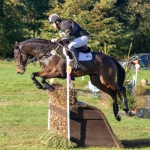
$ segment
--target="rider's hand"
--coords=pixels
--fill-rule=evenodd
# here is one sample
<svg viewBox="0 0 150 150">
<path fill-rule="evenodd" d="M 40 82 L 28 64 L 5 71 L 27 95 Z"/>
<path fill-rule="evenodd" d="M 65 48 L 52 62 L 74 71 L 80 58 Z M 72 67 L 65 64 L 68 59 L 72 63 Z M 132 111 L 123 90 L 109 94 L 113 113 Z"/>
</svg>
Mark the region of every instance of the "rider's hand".
<svg viewBox="0 0 150 150">
<path fill-rule="evenodd" d="M 51 42 L 57 42 L 58 40 L 58 38 L 53 38 L 55 39 L 51 39 Z"/>
</svg>

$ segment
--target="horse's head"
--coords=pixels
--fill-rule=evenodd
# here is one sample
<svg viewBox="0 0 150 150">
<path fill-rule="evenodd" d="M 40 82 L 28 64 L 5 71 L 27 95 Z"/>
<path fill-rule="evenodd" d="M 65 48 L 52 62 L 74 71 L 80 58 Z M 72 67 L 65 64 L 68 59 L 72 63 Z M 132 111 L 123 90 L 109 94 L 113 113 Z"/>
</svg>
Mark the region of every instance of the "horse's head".
<svg viewBox="0 0 150 150">
<path fill-rule="evenodd" d="M 26 63 L 27 65 L 28 55 L 26 53 L 21 50 L 21 48 L 22 46 L 18 44 L 20 43 L 16 42 L 15 45 L 12 45 L 14 49 L 14 56 L 16 68 L 17 73 L 19 74 L 23 74 L 25 71 Z"/>
</svg>

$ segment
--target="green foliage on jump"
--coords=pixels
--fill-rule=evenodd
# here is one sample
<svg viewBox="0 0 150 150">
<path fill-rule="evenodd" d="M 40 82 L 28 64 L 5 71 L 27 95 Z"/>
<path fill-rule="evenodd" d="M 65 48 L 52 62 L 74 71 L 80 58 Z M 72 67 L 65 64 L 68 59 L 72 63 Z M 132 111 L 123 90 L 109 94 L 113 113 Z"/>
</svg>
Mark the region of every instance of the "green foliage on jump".
<svg viewBox="0 0 150 150">
<path fill-rule="evenodd" d="M 66 136 L 61 134 L 62 133 L 58 133 L 58 131 L 56 129 L 52 128 L 50 130 L 45 132 L 46 133 L 42 135 L 41 140 L 43 144 L 44 142 L 44 145 L 47 145 L 45 146 L 51 149 L 65 149 L 63 150 L 73 148 L 77 147 L 77 144 L 72 142 L 68 140 Z"/>
</svg>

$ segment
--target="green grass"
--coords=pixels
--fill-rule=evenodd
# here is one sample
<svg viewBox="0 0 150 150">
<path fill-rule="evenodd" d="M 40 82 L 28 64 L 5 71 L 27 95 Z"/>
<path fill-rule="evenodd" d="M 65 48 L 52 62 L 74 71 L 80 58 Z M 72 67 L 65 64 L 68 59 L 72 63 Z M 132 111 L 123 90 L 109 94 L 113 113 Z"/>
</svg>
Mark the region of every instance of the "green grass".
<svg viewBox="0 0 150 150">
<path fill-rule="evenodd" d="M 47 150 L 48 148 L 44 146 L 41 142 L 40 138 L 47 130 L 47 117 L 48 101 L 48 97 L 45 91 L 37 89 L 30 78 L 32 72 L 40 70 L 40 68 L 32 65 L 28 65 L 25 74 L 19 75 L 16 73 L 15 66 L 13 61 L 8 62 L 4 61 L 0 61 L 0 149 L 3 150 Z M 114 118 L 111 107 L 103 105 L 99 97 L 92 97 L 92 94 L 87 91 L 85 86 L 86 86 L 89 80 L 89 76 L 85 76 L 84 82 L 81 78 L 82 77 L 76 78 L 75 87 L 79 90 L 79 94 L 78 99 L 89 104 L 97 107 L 102 110 L 106 117 L 114 132 L 118 138 L 122 143 L 126 145 L 125 149 L 132 149 L 132 148 L 144 150 L 148 150 L 150 146 L 145 143 L 150 143 L 150 119 L 141 119 L 134 117 L 129 117 L 122 115 L 122 122 L 117 122 Z M 138 72 L 138 80 L 145 78 L 150 81 L 150 70 L 143 70 Z M 106 150 L 107 148 L 92 147 L 90 148 L 76 148 L 75 150 L 87 149 L 88 150 Z M 56 79 L 55 82 L 58 82 L 65 85 L 66 81 L 64 80 L 60 80 Z M 111 150 L 115 150 L 117 148 L 111 148 Z M 143 144 L 141 146 L 140 144 L 142 140 Z M 132 75 L 136 72 L 132 71 Z"/>
</svg>

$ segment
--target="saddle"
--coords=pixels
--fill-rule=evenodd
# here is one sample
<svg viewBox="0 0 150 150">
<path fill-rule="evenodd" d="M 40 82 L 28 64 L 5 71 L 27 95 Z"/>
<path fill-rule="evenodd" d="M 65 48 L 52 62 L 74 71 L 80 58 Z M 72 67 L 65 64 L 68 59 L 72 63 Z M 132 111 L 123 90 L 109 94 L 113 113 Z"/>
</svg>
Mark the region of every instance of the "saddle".
<svg viewBox="0 0 150 150">
<path fill-rule="evenodd" d="M 92 52 L 91 51 L 90 46 L 89 48 L 86 44 L 85 46 L 83 46 L 75 49 L 79 52 L 86 53 Z"/>
</svg>

